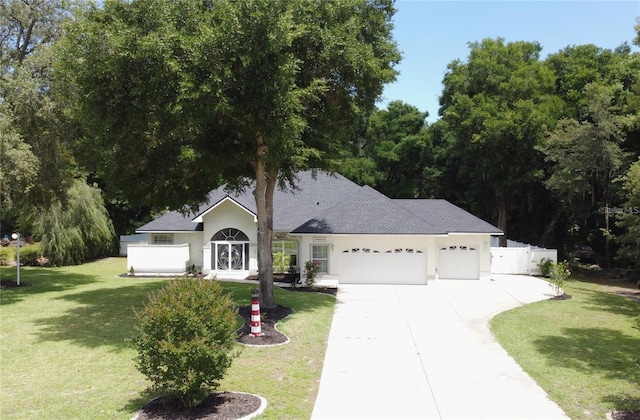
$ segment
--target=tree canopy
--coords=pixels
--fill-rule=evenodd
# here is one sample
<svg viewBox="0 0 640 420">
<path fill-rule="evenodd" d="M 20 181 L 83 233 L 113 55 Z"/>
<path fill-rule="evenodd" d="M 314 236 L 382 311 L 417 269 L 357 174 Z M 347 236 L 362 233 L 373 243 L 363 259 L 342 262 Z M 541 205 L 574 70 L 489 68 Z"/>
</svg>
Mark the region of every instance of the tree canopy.
<svg viewBox="0 0 640 420">
<path fill-rule="evenodd" d="M 275 188 L 295 185 L 295 173 L 302 168 L 334 169 L 342 139 L 347 138 L 359 113 L 372 109 L 385 83 L 394 79 L 399 55 L 391 33 L 394 9 L 390 0 L 348 0 L 316 3 L 300 0 L 278 2 L 259 0 L 250 2 L 186 0 L 170 2 L 159 0 L 106 0 L 103 7 L 94 6 L 70 26 L 60 54 L 60 69 L 75 90 L 75 115 L 86 133 L 76 152 L 97 176 L 122 190 L 132 201 L 175 208 L 201 203 L 209 191 L 224 182 L 239 189 L 253 183 L 258 211 L 259 239 L 259 267 L 264 306 L 274 307 L 272 292 L 272 267 L 270 247 L 272 232 L 273 193 Z"/>
<path fill-rule="evenodd" d="M 498 227 L 508 235 L 508 207 L 517 194 L 536 180 L 539 168 L 536 164 L 541 158 L 534 148 L 539 139 L 543 136 L 546 125 L 552 122 L 558 103 L 553 93 L 555 79 L 553 74 L 539 59 L 541 47 L 538 43 L 524 42 L 505 43 L 501 38 L 469 43 L 470 51 L 467 62 L 455 61 L 450 64 L 443 81 L 444 88 L 440 101 L 440 114 L 455 139 L 449 152 L 459 156 L 458 177 L 468 183 L 475 192 L 484 192 L 485 198 L 495 202 L 479 202 L 473 198 L 471 209 L 490 219 L 497 213 Z"/>
</svg>

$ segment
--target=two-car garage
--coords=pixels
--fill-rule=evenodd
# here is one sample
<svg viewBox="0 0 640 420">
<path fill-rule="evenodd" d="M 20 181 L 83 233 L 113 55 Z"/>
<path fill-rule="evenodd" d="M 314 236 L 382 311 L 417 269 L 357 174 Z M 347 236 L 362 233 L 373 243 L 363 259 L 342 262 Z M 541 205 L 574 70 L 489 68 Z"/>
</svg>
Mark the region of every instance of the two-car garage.
<svg viewBox="0 0 640 420">
<path fill-rule="evenodd" d="M 476 247 L 463 245 L 440 246 L 433 256 L 437 261 L 429 263 L 427 248 L 397 247 L 392 248 L 360 246 L 343 247 L 338 253 L 339 277 L 340 284 L 426 284 L 429 274 L 428 265 L 433 264 L 432 270 L 439 279 L 479 279 L 479 253 Z"/>
</svg>

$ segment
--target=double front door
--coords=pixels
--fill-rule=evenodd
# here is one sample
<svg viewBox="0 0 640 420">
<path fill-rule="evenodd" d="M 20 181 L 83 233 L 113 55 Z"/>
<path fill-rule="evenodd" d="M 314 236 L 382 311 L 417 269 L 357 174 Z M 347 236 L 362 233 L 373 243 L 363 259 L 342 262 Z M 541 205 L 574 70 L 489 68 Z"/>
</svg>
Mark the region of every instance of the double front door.
<svg viewBox="0 0 640 420">
<path fill-rule="evenodd" d="M 240 242 L 223 242 L 219 241 L 215 242 L 214 263 L 213 265 L 217 271 L 249 270 L 249 244 Z"/>
</svg>

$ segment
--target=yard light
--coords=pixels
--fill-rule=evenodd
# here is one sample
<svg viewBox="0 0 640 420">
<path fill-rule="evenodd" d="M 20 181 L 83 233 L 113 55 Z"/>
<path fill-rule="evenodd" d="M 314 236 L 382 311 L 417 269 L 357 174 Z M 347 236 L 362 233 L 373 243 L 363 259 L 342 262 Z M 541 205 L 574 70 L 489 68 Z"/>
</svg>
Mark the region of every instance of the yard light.
<svg viewBox="0 0 640 420">
<path fill-rule="evenodd" d="M 259 304 L 260 292 L 257 288 L 252 291 L 252 303 L 251 307 L 250 328 L 250 337 L 259 337 L 263 335 L 261 331 L 260 306 Z"/>
<path fill-rule="evenodd" d="M 18 233 L 14 233 L 11 235 L 14 240 L 16 240 L 16 253 L 17 273 L 17 285 L 20 286 L 20 234 Z"/>
</svg>

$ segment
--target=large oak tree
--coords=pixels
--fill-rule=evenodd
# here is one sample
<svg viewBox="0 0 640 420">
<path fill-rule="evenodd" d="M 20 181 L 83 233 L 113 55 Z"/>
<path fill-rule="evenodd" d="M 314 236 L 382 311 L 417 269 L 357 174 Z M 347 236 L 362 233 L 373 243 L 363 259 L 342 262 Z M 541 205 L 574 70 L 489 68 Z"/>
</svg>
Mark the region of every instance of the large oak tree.
<svg viewBox="0 0 640 420">
<path fill-rule="evenodd" d="M 559 99 L 553 95 L 555 79 L 553 73 L 538 60 L 542 46 L 534 42 L 519 42 L 505 43 L 502 38 L 469 43 L 470 53 L 466 62 L 457 60 L 449 64 L 443 83 L 440 113 L 451 138 L 449 146 L 450 160 L 457 163 L 457 178 L 464 181 L 469 192 L 475 195 L 469 207 L 476 213 L 486 217 L 497 213 L 497 226 L 506 233 L 501 238 L 501 245 L 505 246 L 508 233 L 508 210 L 511 203 L 538 181 L 543 157 L 534 148 L 544 134 L 546 127 L 553 122 L 559 107 Z"/>
<path fill-rule="evenodd" d="M 122 190 L 130 200 L 156 207 L 182 208 L 202 202 L 210 190 L 225 182 L 234 188 L 253 187 L 258 211 L 258 259 L 263 307 L 274 307 L 271 245 L 273 217 L 273 193 L 277 187 L 295 187 L 295 172 L 305 168 L 330 169 L 358 113 L 372 109 L 385 83 L 394 80 L 399 54 L 391 36 L 392 0 L 346 0 L 325 2 L 256 0 L 252 1 L 202 0 L 107 0 L 102 7 L 96 6 L 70 26 L 60 56 L 60 69 L 76 88 L 74 114 L 84 129 L 83 140 L 78 142 L 78 156 L 98 177 Z"/>
</svg>

